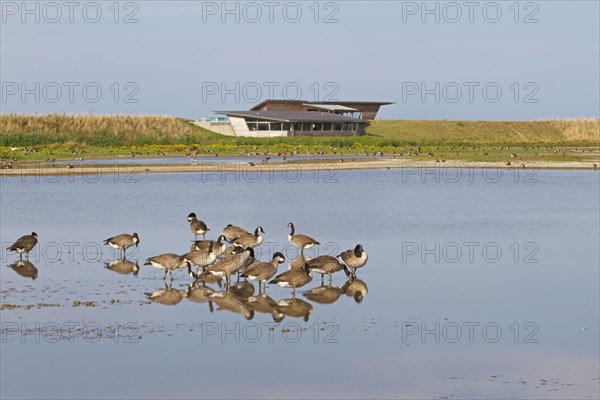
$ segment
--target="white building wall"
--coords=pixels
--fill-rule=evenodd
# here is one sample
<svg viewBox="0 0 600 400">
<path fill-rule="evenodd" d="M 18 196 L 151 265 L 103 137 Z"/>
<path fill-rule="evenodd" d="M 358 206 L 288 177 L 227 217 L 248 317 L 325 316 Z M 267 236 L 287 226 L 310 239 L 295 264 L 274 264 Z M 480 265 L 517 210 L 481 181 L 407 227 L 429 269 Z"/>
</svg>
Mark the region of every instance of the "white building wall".
<svg viewBox="0 0 600 400">
<path fill-rule="evenodd" d="M 229 121 L 233 130 L 235 134 L 235 136 L 253 136 L 251 131 L 249 130 L 244 118 L 239 117 L 235 117 L 229 116 Z"/>
<path fill-rule="evenodd" d="M 228 136 L 235 136 L 235 133 L 233 129 L 230 124 L 214 124 L 209 121 L 192 121 L 192 125 L 193 124 L 216 133 Z"/>
</svg>

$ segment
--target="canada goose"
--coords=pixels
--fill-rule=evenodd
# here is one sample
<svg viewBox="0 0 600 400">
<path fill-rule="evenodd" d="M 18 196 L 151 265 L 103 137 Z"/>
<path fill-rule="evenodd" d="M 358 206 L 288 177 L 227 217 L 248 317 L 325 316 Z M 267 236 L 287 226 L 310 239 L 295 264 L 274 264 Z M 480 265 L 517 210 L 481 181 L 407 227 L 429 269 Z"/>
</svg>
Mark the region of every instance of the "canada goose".
<svg viewBox="0 0 600 400">
<path fill-rule="evenodd" d="M 135 276 L 137 276 L 139 272 L 140 268 L 138 263 L 134 262 L 124 259 L 119 259 L 104 263 L 105 267 L 111 271 L 121 274 L 126 275 L 131 273 Z"/>
<path fill-rule="evenodd" d="M 276 274 L 278 268 L 278 264 L 285 262 L 285 258 L 282 253 L 278 252 L 273 254 L 271 262 L 256 262 L 252 263 L 249 267 L 247 267 L 241 276 L 250 280 L 255 280 L 259 282 L 259 294 L 261 291 L 261 285 L 266 285 L 266 281 L 267 281 Z"/>
<path fill-rule="evenodd" d="M 365 282 L 359 279 L 352 278 L 339 288 L 343 290 L 346 295 L 350 297 L 353 297 L 356 303 L 361 303 L 363 299 L 368 293 L 368 288 Z"/>
<path fill-rule="evenodd" d="M 291 299 L 284 299 L 277 302 L 277 310 L 288 316 L 296 318 L 303 318 L 304 321 L 307 322 L 311 313 L 314 307 L 309 303 L 301 299 L 296 299 L 295 297 Z"/>
<path fill-rule="evenodd" d="M 305 256 L 301 254 L 301 255 L 298 256 L 291 260 L 288 266 L 288 270 L 296 269 L 301 268 L 305 265 L 304 264 L 310 260 L 310 258 Z"/>
<path fill-rule="evenodd" d="M 21 237 L 9 247 L 8 246 L 7 250 L 19 253 L 21 260 L 22 258 L 22 254 L 26 252 L 26 259 L 28 259 L 29 252 L 31 251 L 38 242 L 38 235 L 34 232 L 32 232 L 31 235 L 26 235 Z"/>
<path fill-rule="evenodd" d="M 251 320 L 254 316 L 254 310 L 242 301 L 239 297 L 232 293 L 228 291 L 218 291 L 210 295 L 210 299 L 218 305 L 220 309 L 226 310 L 243 315 L 247 320 Z"/>
<path fill-rule="evenodd" d="M 243 249 L 242 247 L 234 246 L 228 246 L 225 251 L 219 258 L 219 262 L 234 258 L 239 256 L 239 249 Z M 240 268 L 236 270 L 237 274 L 237 280 L 239 283 L 241 273 L 245 271 L 246 268 L 252 264 L 255 260 L 254 251 L 252 251 L 245 260 Z M 225 278 L 225 276 L 222 277 Z"/>
<path fill-rule="evenodd" d="M 323 285 L 312 289 L 304 293 L 303 295 L 312 301 L 321 304 L 329 304 L 333 303 L 338 300 L 340 296 L 344 293 L 343 289 L 329 285 Z"/>
<path fill-rule="evenodd" d="M 207 251 L 210 244 L 214 245 L 213 246 L 213 251 L 217 257 L 221 256 L 225 251 L 227 246 L 224 242 L 227 238 L 223 235 L 220 235 L 216 241 L 210 240 L 194 241 L 192 246 L 193 250 L 190 251 L 200 250 Z"/>
<path fill-rule="evenodd" d="M 233 255 L 223 259 L 205 270 L 203 275 L 214 275 L 226 278 L 227 286 L 228 288 L 230 284 L 230 276 L 244 266 L 244 265 L 249 257 L 254 257 L 254 252 L 252 248 L 243 249 L 239 247 L 234 250 Z"/>
<path fill-rule="evenodd" d="M 312 280 L 311 272 L 306 263 L 302 268 L 292 269 L 285 272 L 277 276 L 268 283 L 273 284 L 277 284 L 281 287 L 286 288 L 293 288 L 293 297 L 295 297 L 295 290 L 297 287 L 301 287 L 308 283 Z"/>
<path fill-rule="evenodd" d="M 250 232 L 249 232 L 242 228 L 229 224 L 223 230 L 223 235 L 226 239 L 227 241 L 231 242 L 235 239 L 241 236 L 251 235 Z"/>
<path fill-rule="evenodd" d="M 172 270 L 177 269 L 182 269 L 188 266 L 188 272 L 192 277 L 196 277 L 191 270 L 191 263 L 185 260 L 183 256 L 171 253 L 168 253 L 156 256 L 147 259 L 146 263 L 143 265 L 150 265 L 156 268 L 165 270 L 165 274 L 163 279 L 166 279 L 167 273 L 168 272 L 173 280 Z"/>
<path fill-rule="evenodd" d="M 145 293 L 146 297 L 153 302 L 156 302 L 165 305 L 174 305 L 179 304 L 186 295 L 186 292 L 176 289 L 174 289 L 165 282 L 165 288 L 156 290 L 152 292 Z"/>
<path fill-rule="evenodd" d="M 221 259 L 229 258 L 230 257 L 234 254 L 234 250 L 239 247 L 235 246 L 231 245 L 232 246 L 226 246 L 225 250 L 223 252 L 219 257 Z"/>
<path fill-rule="evenodd" d="M 126 249 L 135 245 L 137 248 L 140 241 L 137 233 L 133 233 L 133 235 L 125 234 L 120 234 L 116 236 L 104 240 L 104 244 L 119 250 L 119 255 L 122 259 L 126 259 Z"/>
<path fill-rule="evenodd" d="M 284 319 L 285 315 L 277 309 L 277 304 L 272 298 L 265 294 L 260 294 L 257 296 L 251 296 L 246 299 L 245 303 L 256 311 L 258 312 L 271 314 L 274 322 L 280 322 Z"/>
<path fill-rule="evenodd" d="M 291 231 L 288 237 L 289 242 L 295 247 L 300 249 L 302 254 L 304 249 L 307 249 L 320 244 L 319 242 L 313 239 L 308 236 L 301 234 L 295 234 L 295 229 L 294 224 L 290 222 L 288 225 Z"/>
<path fill-rule="evenodd" d="M 263 237 L 259 234 L 265 233 L 262 227 L 258 226 L 255 230 L 253 236 L 252 234 L 248 235 L 244 235 L 237 238 L 233 240 L 233 245 L 236 246 L 246 248 L 259 246 L 263 241 Z"/>
<path fill-rule="evenodd" d="M 197 269 L 195 274 L 198 274 L 200 268 L 204 268 L 214 263 L 216 259 L 216 255 L 213 251 L 213 243 L 210 241 L 207 251 L 202 250 L 198 250 L 187 253 L 183 257 L 185 261 L 195 265 Z"/>
<path fill-rule="evenodd" d="M 352 269 L 352 276 L 356 278 L 356 269 L 363 267 L 367 262 L 368 258 L 368 254 L 364 250 L 361 244 L 358 244 L 353 250 L 349 250 L 345 251 L 338 256 L 344 264 L 348 267 Z"/>
<path fill-rule="evenodd" d="M 331 283 L 333 273 L 343 270 L 346 274 L 346 276 L 350 276 L 350 272 L 348 270 L 346 266 L 341 263 L 336 258 L 326 255 L 322 255 L 324 256 L 319 256 L 307 262 L 308 267 L 313 271 L 321 274 L 321 282 L 323 285 L 323 278 L 325 274 L 329 274 L 329 282 Z"/>
<path fill-rule="evenodd" d="M 38 277 L 38 270 L 30 261 L 26 260 L 19 260 L 8 266 L 12 269 L 19 275 L 26 278 L 30 278 L 34 280 Z"/>
<path fill-rule="evenodd" d="M 197 217 L 195 213 L 190 213 L 187 218 L 188 222 L 190 222 L 190 228 L 192 232 L 195 236 L 195 239 L 197 239 L 197 235 L 202 234 L 204 239 L 206 234 L 209 230 L 206 224 L 202 221 L 197 219 Z"/>
</svg>

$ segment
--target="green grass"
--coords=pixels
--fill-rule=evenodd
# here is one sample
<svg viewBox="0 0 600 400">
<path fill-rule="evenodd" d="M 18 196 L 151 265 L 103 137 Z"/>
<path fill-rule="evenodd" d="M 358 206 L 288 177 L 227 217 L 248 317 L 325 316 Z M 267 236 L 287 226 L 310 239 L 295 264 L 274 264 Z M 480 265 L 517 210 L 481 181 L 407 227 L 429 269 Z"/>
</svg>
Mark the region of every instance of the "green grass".
<svg viewBox="0 0 600 400">
<path fill-rule="evenodd" d="M 600 120 L 558 120 L 511 122 L 507 121 L 462 121 L 386 120 L 384 121 L 374 121 L 369 128 L 368 133 L 383 138 L 391 139 L 414 145 L 507 145 L 511 146 L 528 145 L 578 146 L 600 146 Z"/>
<path fill-rule="evenodd" d="M 196 149 L 221 154 L 245 154 L 252 151 L 261 152 L 267 149 L 272 153 L 297 151 L 302 154 L 324 151 L 348 154 L 360 154 L 363 148 L 370 153 L 381 151 L 387 154 L 413 154 L 416 146 L 421 146 L 421 157 L 431 152 L 435 158 L 480 160 L 504 160 L 519 149 L 519 159 L 571 160 L 586 157 L 597 157 L 597 153 L 584 153 L 566 149 L 556 153 L 556 148 L 585 147 L 596 149 L 600 148 L 600 120 L 560 120 L 517 122 L 487 121 L 445 121 L 381 120 L 370 123 L 366 136 L 338 137 L 240 138 L 223 136 L 194 125 L 183 119 L 163 116 L 51 115 L 5 115 L 0 115 L 0 157 L 20 159 L 71 158 L 74 154 L 90 156 L 112 156 L 133 153 L 144 155 L 179 154 Z M 25 155 L 22 151 L 12 152 L 9 147 L 29 148 Z"/>
</svg>

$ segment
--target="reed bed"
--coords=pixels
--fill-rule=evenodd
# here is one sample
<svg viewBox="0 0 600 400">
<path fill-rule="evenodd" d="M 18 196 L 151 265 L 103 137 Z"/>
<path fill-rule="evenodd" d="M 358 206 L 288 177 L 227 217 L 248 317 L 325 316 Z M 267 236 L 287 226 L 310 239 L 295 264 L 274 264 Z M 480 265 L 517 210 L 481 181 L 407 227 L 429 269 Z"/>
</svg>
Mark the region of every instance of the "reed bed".
<svg viewBox="0 0 600 400">
<path fill-rule="evenodd" d="M 170 116 L 150 115 L 74 115 L 56 114 L 40 115 L 0 114 L 0 146 L 33 146 L 65 144 L 96 147 L 162 145 L 196 145 L 233 150 L 238 147 L 263 145 L 273 147 L 321 147 L 325 146 L 346 147 L 396 147 L 408 145 L 509 145 L 600 146 L 600 119 L 550 120 L 518 122 L 492 121 L 478 121 L 380 120 L 371 122 L 366 137 L 301 137 L 279 138 L 241 138 L 222 136 L 194 125 L 183 119 Z"/>
</svg>

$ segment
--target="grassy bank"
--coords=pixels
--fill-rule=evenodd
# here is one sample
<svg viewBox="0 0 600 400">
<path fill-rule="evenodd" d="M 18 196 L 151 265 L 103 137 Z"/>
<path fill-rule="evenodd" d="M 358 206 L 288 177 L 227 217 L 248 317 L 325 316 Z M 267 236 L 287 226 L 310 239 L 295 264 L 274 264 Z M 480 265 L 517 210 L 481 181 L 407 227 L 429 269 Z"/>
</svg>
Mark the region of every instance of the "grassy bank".
<svg viewBox="0 0 600 400">
<path fill-rule="evenodd" d="M 430 153 L 450 159 L 487 159 L 491 157 L 504 158 L 515 147 L 523 147 L 530 157 L 546 157 L 553 160 L 569 160 L 580 156 L 571 151 L 556 149 L 577 147 L 600 148 L 600 120 L 562 120 L 515 122 L 487 121 L 422 121 L 400 120 L 372 121 L 366 136 L 358 137 L 299 137 L 262 139 L 226 137 L 191 124 L 187 120 L 165 116 L 53 115 L 0 115 L 0 157 L 5 158 L 24 158 L 38 159 L 50 156 L 63 157 L 84 153 L 90 156 L 107 156 L 132 153 L 147 155 L 161 154 L 165 152 L 180 153 L 194 149 L 205 150 L 209 153 L 230 154 L 241 154 L 268 149 L 272 152 L 297 151 L 302 154 L 326 151 L 349 154 L 381 152 L 388 154 L 414 155 L 416 146 L 422 146 L 419 153 Z M 11 150 L 10 147 L 28 148 L 26 155 Z"/>
<path fill-rule="evenodd" d="M 406 143 L 422 145 L 438 145 L 443 144 L 466 145 L 503 145 L 522 146 L 529 145 L 576 146 L 600 146 L 600 119 L 574 119 L 572 120 L 554 120 L 517 122 L 495 121 L 426 121 L 396 120 L 374 121 L 369 128 L 369 134 Z"/>
</svg>

